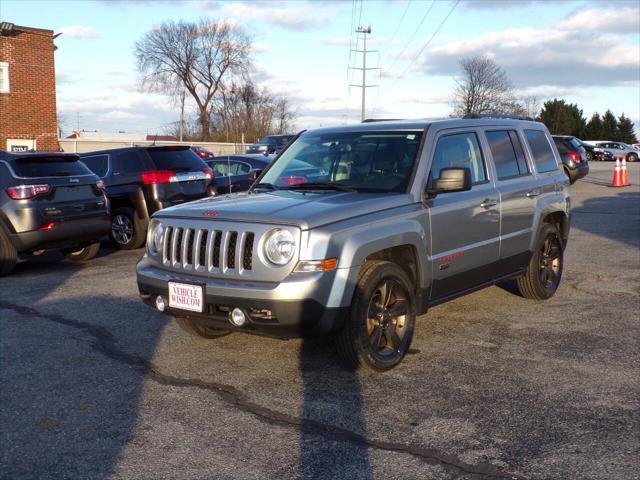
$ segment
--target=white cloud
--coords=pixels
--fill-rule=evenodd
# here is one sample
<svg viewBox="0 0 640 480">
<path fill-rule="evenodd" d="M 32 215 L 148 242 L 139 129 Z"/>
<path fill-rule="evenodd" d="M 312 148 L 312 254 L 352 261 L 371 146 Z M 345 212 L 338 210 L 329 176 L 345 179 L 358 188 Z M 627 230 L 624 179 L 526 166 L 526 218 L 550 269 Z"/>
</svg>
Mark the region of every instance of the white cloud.
<svg viewBox="0 0 640 480">
<path fill-rule="evenodd" d="M 59 29 L 59 32 L 63 34 L 63 38 L 86 39 L 96 39 L 100 38 L 100 34 L 92 28 L 86 26 L 80 25 L 69 25 L 71 26 L 66 26 Z"/>
<path fill-rule="evenodd" d="M 211 9 L 218 9 L 219 14 L 224 18 L 229 17 L 236 20 L 262 22 L 289 30 L 302 31 L 320 29 L 327 27 L 332 16 L 328 13 L 320 13 L 308 3 L 280 2 L 234 2 L 225 4 L 210 3 L 204 8 Z"/>
<path fill-rule="evenodd" d="M 627 7 L 619 9 L 595 9 L 580 10 L 569 15 L 565 18 L 561 24 L 564 28 L 579 31 L 586 31 L 616 33 L 638 33 L 640 29 L 640 8 Z"/>
</svg>

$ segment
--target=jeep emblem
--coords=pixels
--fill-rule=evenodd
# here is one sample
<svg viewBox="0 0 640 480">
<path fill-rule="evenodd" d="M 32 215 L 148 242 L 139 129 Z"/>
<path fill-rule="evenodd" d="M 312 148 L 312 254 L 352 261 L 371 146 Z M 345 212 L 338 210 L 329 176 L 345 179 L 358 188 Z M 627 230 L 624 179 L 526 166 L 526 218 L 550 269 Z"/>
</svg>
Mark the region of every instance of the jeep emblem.
<svg viewBox="0 0 640 480">
<path fill-rule="evenodd" d="M 79 183 L 79 179 L 77 178 L 69 178 L 69 182 L 72 183 Z"/>
</svg>

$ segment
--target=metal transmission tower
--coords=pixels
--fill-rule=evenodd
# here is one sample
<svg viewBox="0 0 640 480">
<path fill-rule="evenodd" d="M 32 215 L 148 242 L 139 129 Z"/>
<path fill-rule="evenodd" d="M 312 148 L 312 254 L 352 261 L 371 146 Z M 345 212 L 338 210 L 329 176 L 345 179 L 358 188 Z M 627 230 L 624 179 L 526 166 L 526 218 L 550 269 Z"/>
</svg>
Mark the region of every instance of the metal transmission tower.
<svg viewBox="0 0 640 480">
<path fill-rule="evenodd" d="M 379 85 L 366 85 L 366 74 L 367 70 L 379 70 L 379 67 L 367 68 L 366 64 L 367 54 L 377 52 L 377 50 L 367 50 L 367 35 L 372 33 L 370 24 L 367 28 L 358 27 L 355 32 L 363 35 L 363 50 L 354 49 L 350 50 L 357 53 L 362 53 L 362 67 L 349 67 L 349 69 L 358 70 L 362 70 L 362 84 L 350 84 L 350 86 L 357 87 L 362 89 L 361 104 L 361 121 L 365 119 L 365 110 L 366 88 L 376 87 Z"/>
</svg>

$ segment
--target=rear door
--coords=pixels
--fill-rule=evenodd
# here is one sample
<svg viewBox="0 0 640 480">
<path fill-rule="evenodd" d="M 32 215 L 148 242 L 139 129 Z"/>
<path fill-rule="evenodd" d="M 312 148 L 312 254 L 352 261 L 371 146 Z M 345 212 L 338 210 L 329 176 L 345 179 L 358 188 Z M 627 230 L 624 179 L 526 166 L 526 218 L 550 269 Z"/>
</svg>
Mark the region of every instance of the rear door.
<svg viewBox="0 0 640 480">
<path fill-rule="evenodd" d="M 438 179 L 441 168 L 454 167 L 470 168 L 473 183 L 472 190 L 440 194 L 428 201 L 431 222 L 432 244 L 433 284 L 431 296 L 432 301 L 437 301 L 492 279 L 494 263 L 498 261 L 499 251 L 500 208 L 499 197 L 492 180 L 481 148 L 478 132 L 466 129 L 442 132 L 437 136 L 430 173 L 433 179 Z"/>
<path fill-rule="evenodd" d="M 13 161 L 13 172 L 19 177 L 22 185 L 39 185 L 43 191 L 49 189 L 44 193 L 39 195 L 24 206 L 28 209 L 36 211 L 41 223 L 65 221 L 90 216 L 103 215 L 106 211 L 106 204 L 102 191 L 98 189 L 96 183 L 99 179 L 86 166 L 75 157 L 39 157 L 20 158 Z"/>
<path fill-rule="evenodd" d="M 532 173 L 533 169 L 526 159 L 523 146 L 523 140 L 516 129 L 499 128 L 501 129 L 485 129 L 484 133 L 495 172 L 496 186 L 500 199 L 501 213 L 499 265 L 496 271 L 496 277 L 513 272 L 526 265 L 529 259 L 529 243 L 532 233 L 532 227 L 534 220 L 538 190 L 535 179 Z"/>
<path fill-rule="evenodd" d="M 170 171 L 175 173 L 176 180 L 166 184 L 158 185 L 158 199 L 164 203 L 176 204 L 198 199 L 209 195 L 208 190 L 212 180 L 209 166 L 188 147 L 148 147 L 146 151 L 157 171 Z"/>
</svg>

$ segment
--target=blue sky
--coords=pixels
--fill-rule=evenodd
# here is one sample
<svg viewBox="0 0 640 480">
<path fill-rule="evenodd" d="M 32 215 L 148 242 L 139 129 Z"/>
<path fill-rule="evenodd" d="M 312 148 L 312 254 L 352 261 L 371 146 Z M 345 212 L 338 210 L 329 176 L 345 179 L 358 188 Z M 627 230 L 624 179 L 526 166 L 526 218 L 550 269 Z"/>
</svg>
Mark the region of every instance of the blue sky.
<svg viewBox="0 0 640 480">
<path fill-rule="evenodd" d="M 370 47 L 380 51 L 368 57 L 368 65 L 382 70 L 369 72 L 368 83 L 380 85 L 367 91 L 367 116 L 391 118 L 447 117 L 451 112 L 450 97 L 454 89 L 460 59 L 475 54 L 488 54 L 503 66 L 520 95 L 535 95 L 541 100 L 557 97 L 579 104 L 587 117 L 610 108 L 617 116 L 623 112 L 640 126 L 640 1 L 577 1 L 429 0 L 259 1 L 117 0 L 57 1 L 1 0 L 0 19 L 21 25 L 52 29 L 58 33 L 56 59 L 58 109 L 67 132 L 76 128 L 78 113 L 80 128 L 93 130 L 162 133 L 178 118 L 178 109 L 167 96 L 140 91 L 132 44 L 150 29 L 168 19 L 198 20 L 203 17 L 241 24 L 253 37 L 254 80 L 277 94 L 288 96 L 297 113 L 296 126 L 302 128 L 360 121 L 360 90 L 346 86 L 360 81 L 359 72 L 348 74 L 347 65 L 358 66 L 362 57 L 348 54 L 350 41 L 356 47 L 351 25 L 371 25 Z"/>
</svg>

